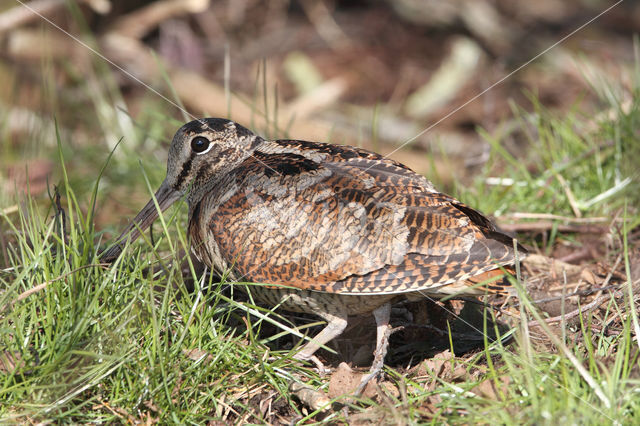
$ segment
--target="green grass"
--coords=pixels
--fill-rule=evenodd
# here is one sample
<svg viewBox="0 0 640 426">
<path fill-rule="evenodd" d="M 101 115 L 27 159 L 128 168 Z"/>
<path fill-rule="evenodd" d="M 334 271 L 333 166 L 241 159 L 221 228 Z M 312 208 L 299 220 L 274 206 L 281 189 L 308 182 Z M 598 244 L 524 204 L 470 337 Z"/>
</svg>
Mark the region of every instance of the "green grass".
<svg viewBox="0 0 640 426">
<path fill-rule="evenodd" d="M 481 129 L 481 133 L 490 144 L 492 157 L 483 172 L 469 190 L 460 189 L 460 196 L 479 209 L 499 215 L 510 212 L 551 213 L 572 217 L 578 214 L 587 216 L 608 215 L 623 208 L 625 204 L 637 206 L 639 201 L 637 159 L 640 154 L 640 144 L 637 139 L 638 120 L 640 116 L 640 99 L 636 96 L 628 112 L 618 111 L 618 121 L 594 119 L 576 110 L 559 118 L 556 113 L 545 109 L 534 99 L 535 114 L 528 114 L 516 108 L 515 113 L 520 125 L 495 135 L 489 135 Z M 525 158 L 516 158 L 504 148 L 502 141 L 508 138 L 519 139 L 521 143 L 526 141 L 529 149 Z M 582 131 L 589 123 L 593 123 L 595 130 Z"/>
<path fill-rule="evenodd" d="M 2 217 L 10 227 L 13 241 L 8 251 L 11 266 L 2 273 L 0 348 L 3 355 L 18 360 L 19 368 L 10 368 L 0 378 L 0 413 L 5 420 L 52 420 L 78 422 L 108 422 L 149 417 L 165 422 L 202 422 L 220 417 L 231 405 L 236 416 L 252 413 L 247 419 L 259 422 L 260 416 L 235 401 L 253 389 L 266 385 L 279 390 L 286 389 L 287 367 L 292 362 L 285 357 L 265 358 L 267 348 L 253 338 L 255 330 L 228 325 L 231 317 L 245 318 L 246 313 L 235 304 L 222 300 L 218 285 L 210 283 L 210 290 L 205 292 L 198 284 L 195 292 L 186 292 L 179 269 L 172 265 L 167 274 L 150 272 L 139 248 L 109 269 L 100 266 L 93 247 L 95 235 L 71 188 L 66 187 L 67 203 L 62 206 L 68 216 L 68 243 L 63 242 L 60 219 L 50 219 L 51 211 L 43 216 L 33 204 L 16 218 Z M 19 301 L 21 293 L 43 284 L 47 286 Z M 184 235 L 180 234 L 177 243 L 184 242 Z"/>
<path fill-rule="evenodd" d="M 326 390 L 329 381 L 291 359 L 287 350 L 270 351 L 271 336 L 262 329 L 293 327 L 287 320 L 264 308 L 234 301 L 225 286 L 214 281 L 202 282 L 187 259 L 189 273 L 182 274 L 178 250 L 187 250 L 184 209 L 175 208 L 165 215 L 167 226 L 155 225 L 155 242 L 146 236 L 110 267 L 101 266 L 95 252 L 98 241 L 105 245 L 103 230 L 94 229 L 95 213 L 112 205 L 114 197 L 132 207 L 139 207 L 163 177 L 166 142 L 179 122 L 169 118 L 148 99 L 128 130 L 120 128 L 114 115 L 99 116 L 104 144 L 82 146 L 64 135 L 56 138 L 58 148 L 47 148 L 45 154 L 58 155 L 56 179 L 61 197 L 60 209 L 53 200 L 2 200 L 1 228 L 3 268 L 0 275 L 0 418 L 6 422 L 127 422 L 151 420 L 166 423 L 202 423 L 212 420 L 259 423 L 275 420 L 259 408 L 261 402 L 290 420 L 335 422 L 343 417 L 340 411 L 324 414 L 311 412 L 288 391 L 289 380 L 301 381 Z M 521 305 L 525 320 L 515 320 L 513 343 L 486 342 L 482 351 L 450 358 L 444 371 L 416 374 L 387 369 L 391 389 L 380 403 L 367 400 L 351 406 L 351 417 L 363 416 L 410 423 L 555 424 L 631 424 L 640 413 L 637 303 L 629 286 L 627 297 L 611 298 L 605 318 L 582 315 L 578 325 L 557 337 L 549 336 L 558 329 L 532 332 L 524 325 L 539 314 L 530 302 Z M 533 99 L 535 115 L 513 109 L 518 124 L 495 134 L 484 134 L 491 145 L 491 159 L 470 186 L 456 185 L 456 194 L 471 206 L 498 217 L 513 212 L 620 217 L 610 256 L 621 256 L 627 281 L 631 282 L 632 255 L 629 240 L 637 246 L 637 229 L 640 224 L 638 176 L 640 97 L 636 91 L 630 109 L 597 119 L 577 109 L 563 116 L 546 110 Z M 552 230 L 543 251 L 551 252 L 556 244 L 580 246 L 580 239 Z M 515 139 L 526 145 L 527 157 L 515 156 L 505 148 L 505 141 Z M 95 111 L 111 110 L 118 93 L 96 99 Z M 117 148 L 108 166 L 104 163 L 120 137 L 129 131 L 131 136 Z M 609 334 L 597 327 L 610 320 L 617 324 L 616 333 Z M 18 211 L 3 210 L 19 201 Z M 534 247 L 539 240 L 522 235 Z M 189 292 L 187 280 L 193 280 L 195 289 Z M 617 109 L 615 102 L 601 107 Z M 117 233 L 116 223 L 106 229 Z M 103 177 L 95 174 L 106 166 Z"/>
<path fill-rule="evenodd" d="M 0 349 L 6 366 L 0 378 L 0 416 L 8 421 L 118 422 L 151 419 L 167 422 L 203 422 L 216 419 L 265 423 L 252 396 L 286 406 L 304 418 L 309 414 L 287 391 L 288 379 L 307 377 L 314 386 L 325 386 L 327 382 L 289 359 L 286 352 L 270 353 L 259 331 L 266 311 L 230 300 L 216 283 L 197 283 L 194 292 L 188 292 L 178 265 L 162 252 L 167 271 L 150 271 L 148 259 L 157 259 L 160 247 L 187 248 L 183 212 L 174 209 L 153 248 L 149 239 L 127 250 L 126 255 L 110 268 L 101 267 L 95 253 L 95 243 L 99 238 L 92 221 L 96 183 L 84 184 L 84 195 L 77 195 L 64 167 L 67 158 L 60 156 L 61 192 L 68 242 L 62 238 L 63 217 L 52 202 L 46 209 L 30 198 L 19 212 L 2 216 L 9 263 L 0 276 L 2 317 L 0 332 Z M 623 316 L 621 332 L 612 336 L 590 331 L 593 318 L 585 315 L 575 335 L 581 339 L 538 348 L 520 332 L 511 346 L 487 342 L 485 350 L 471 357 L 452 357 L 451 370 L 461 367 L 468 373 L 464 381 L 451 381 L 444 377 L 413 377 L 389 371 L 391 377 L 407 394 L 389 399 L 375 410 L 413 422 L 486 423 L 580 423 L 625 421 L 638 414 L 638 346 L 634 339 L 632 311 L 637 307 L 628 300 L 619 305 L 611 304 L 609 314 Z M 489 187 L 486 198 L 473 199 L 473 191 L 482 188 L 482 178 L 462 197 L 486 210 L 492 205 L 504 211 L 521 210 L 571 215 L 570 207 L 553 174 L 564 172 L 578 200 L 591 199 L 614 185 L 616 170 L 625 173 L 624 163 L 615 161 L 615 149 L 592 150 L 619 125 L 603 122 L 597 138 L 588 143 L 561 120 L 545 121 L 542 113 L 537 126 L 559 136 L 541 140 L 535 167 L 512 165 L 505 177 L 527 182 L 527 186 Z M 594 204 L 582 212 L 586 215 L 610 214 L 626 205 L 627 233 L 639 223 L 634 191 L 615 192 L 606 202 Z M 562 348 L 563 344 L 597 385 L 589 384 Z M 472 393 L 484 381 L 494 381 L 494 394 Z M 370 401 L 353 408 L 352 415 L 377 405 Z M 495 141 L 493 146 L 501 161 L 511 161 Z M 21 299 L 19 295 L 44 284 L 40 290 Z M 532 184 L 550 177 L 549 188 Z M 621 127 L 636 118 L 630 114 L 622 118 Z M 67 141 L 59 140 L 62 154 Z M 560 167 L 570 157 L 570 166 Z M 5 362 L 13 358 L 14 367 Z"/>
</svg>

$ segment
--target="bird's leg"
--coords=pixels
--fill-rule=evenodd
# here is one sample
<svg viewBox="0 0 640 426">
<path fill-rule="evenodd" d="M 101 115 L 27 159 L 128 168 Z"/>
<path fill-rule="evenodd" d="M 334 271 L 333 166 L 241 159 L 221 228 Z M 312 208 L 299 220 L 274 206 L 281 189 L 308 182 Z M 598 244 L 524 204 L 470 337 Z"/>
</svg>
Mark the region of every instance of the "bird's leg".
<svg viewBox="0 0 640 426">
<path fill-rule="evenodd" d="M 314 354 L 319 348 L 341 334 L 346 328 L 348 321 L 348 316 L 345 309 L 340 309 L 331 313 L 325 312 L 322 316 L 328 323 L 323 330 L 319 333 L 301 349 L 298 353 L 294 355 L 294 358 L 301 360 L 310 360 L 315 363 L 321 371 L 324 370 L 324 367 Z"/>
<path fill-rule="evenodd" d="M 389 323 L 391 311 L 391 303 L 387 302 L 372 312 L 376 321 L 377 330 L 376 343 L 376 348 L 374 352 L 374 360 L 368 374 L 363 377 L 354 394 L 356 396 L 360 396 L 369 382 L 377 376 L 381 371 L 384 364 L 384 360 L 387 353 L 389 341 L 389 337 L 392 331 Z"/>
</svg>

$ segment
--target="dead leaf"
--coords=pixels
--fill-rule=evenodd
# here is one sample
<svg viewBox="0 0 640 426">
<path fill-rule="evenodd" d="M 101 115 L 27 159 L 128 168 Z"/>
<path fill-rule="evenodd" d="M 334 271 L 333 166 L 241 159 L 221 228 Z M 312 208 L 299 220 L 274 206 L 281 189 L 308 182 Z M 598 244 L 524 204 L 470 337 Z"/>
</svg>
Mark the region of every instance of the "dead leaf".
<svg viewBox="0 0 640 426">
<path fill-rule="evenodd" d="M 365 374 L 357 372 L 351 369 L 346 363 L 342 362 L 331 376 L 328 393 L 329 398 L 335 398 L 339 396 L 353 394 Z M 372 398 L 377 395 L 376 385 L 378 380 L 371 380 L 367 385 L 362 395 L 364 398 Z"/>
<path fill-rule="evenodd" d="M 5 352 L 0 353 L 0 373 L 4 373 L 8 374 L 13 373 L 16 369 L 24 367 L 25 363 L 21 356 L 19 352 L 3 351 Z"/>
<path fill-rule="evenodd" d="M 422 377 L 424 380 L 423 388 L 427 390 L 433 390 L 438 382 L 432 379 L 436 377 L 446 381 L 458 381 L 469 377 L 463 365 L 456 366 L 453 370 L 451 361 L 454 357 L 450 350 L 446 350 L 424 361 L 409 371 L 409 374 L 418 378 Z"/>
<path fill-rule="evenodd" d="M 510 383 L 510 380 L 508 376 L 502 376 L 498 378 L 496 385 L 496 381 L 492 379 L 487 379 L 479 383 L 479 384 L 470 390 L 477 395 L 488 399 L 497 400 L 502 400 L 503 396 L 508 393 L 508 387 Z"/>
<path fill-rule="evenodd" d="M 386 393 L 394 398 L 399 399 L 401 395 L 400 391 L 397 386 L 395 386 L 392 382 L 386 381 L 382 381 L 379 385 L 382 390 Z"/>
<path fill-rule="evenodd" d="M 207 352 L 198 348 L 193 348 L 195 349 L 191 349 L 187 350 L 187 349 L 183 350 L 183 354 L 187 356 L 190 359 L 194 361 L 198 361 L 206 357 L 206 361 L 211 361 L 213 358 L 213 356 Z"/>
<path fill-rule="evenodd" d="M 581 272 L 580 276 L 582 280 L 593 286 L 600 285 L 603 281 L 602 279 L 598 280 L 594 273 L 590 270 L 589 269 L 585 269 Z"/>
<path fill-rule="evenodd" d="M 418 369 L 418 375 L 425 375 L 434 376 L 442 378 L 451 371 L 451 362 L 450 362 L 453 357 L 453 355 L 450 350 L 447 349 L 431 358 L 426 360 L 421 363 Z"/>
<path fill-rule="evenodd" d="M 396 419 L 390 418 L 388 411 L 375 406 L 362 411 L 362 412 L 350 414 L 348 418 L 348 424 L 352 426 L 386 425 L 393 425 L 397 424 Z"/>
</svg>

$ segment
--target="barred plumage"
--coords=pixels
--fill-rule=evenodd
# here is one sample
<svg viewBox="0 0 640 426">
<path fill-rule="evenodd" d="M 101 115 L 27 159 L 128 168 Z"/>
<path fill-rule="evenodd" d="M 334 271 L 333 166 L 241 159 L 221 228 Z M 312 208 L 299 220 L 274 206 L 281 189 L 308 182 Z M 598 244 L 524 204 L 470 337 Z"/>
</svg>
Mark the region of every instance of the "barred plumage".
<svg viewBox="0 0 640 426">
<path fill-rule="evenodd" d="M 380 335 L 388 325 L 388 306 L 393 299 L 420 293 L 439 296 L 457 293 L 477 294 L 486 291 L 503 291 L 508 282 L 501 279 L 502 269 L 509 270 L 514 261 L 513 239 L 495 230 L 494 225 L 480 213 L 447 195 L 437 192 L 431 183 L 402 164 L 365 150 L 348 146 L 293 140 L 266 141 L 233 121 L 208 118 L 187 123 L 175 135 L 169 151 L 167 177 L 155 196 L 163 211 L 186 192 L 189 206 L 189 234 L 193 251 L 202 261 L 219 272 L 226 272 L 232 266 L 230 280 L 264 283 L 268 285 L 252 287 L 252 295 L 268 303 L 277 303 L 287 299 L 282 308 L 314 313 L 328 320 L 328 326 L 296 355 L 300 358 L 310 358 L 319 347 L 341 333 L 350 314 L 376 313 Z M 131 231 L 133 239 L 139 235 L 136 225 L 143 230 L 157 217 L 155 205 L 151 200 L 119 238 L 121 242 Z M 102 256 L 106 261 L 118 255 L 121 248 L 117 245 Z M 377 351 L 384 351 L 386 347 L 379 334 Z M 498 281 L 479 287 L 478 283 L 491 278 Z"/>
</svg>

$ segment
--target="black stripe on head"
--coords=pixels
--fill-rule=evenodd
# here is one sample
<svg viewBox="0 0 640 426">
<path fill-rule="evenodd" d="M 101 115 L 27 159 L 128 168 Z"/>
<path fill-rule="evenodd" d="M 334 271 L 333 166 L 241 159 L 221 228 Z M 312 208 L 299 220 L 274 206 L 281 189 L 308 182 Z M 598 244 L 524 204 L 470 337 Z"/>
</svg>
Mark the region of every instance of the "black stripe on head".
<svg viewBox="0 0 640 426">
<path fill-rule="evenodd" d="M 215 118 L 204 118 L 200 119 L 194 120 L 182 126 L 183 132 L 187 134 L 192 133 L 199 133 L 205 130 L 216 131 L 224 131 L 225 126 L 230 120 Z"/>
<path fill-rule="evenodd" d="M 206 123 L 202 120 L 195 120 L 190 122 L 183 125 L 181 129 L 185 134 L 195 133 L 199 133 L 206 129 L 207 129 Z"/>
<path fill-rule="evenodd" d="M 254 133 L 245 127 L 236 123 L 235 122 L 236 133 L 238 137 L 247 137 L 254 136 Z"/>
<path fill-rule="evenodd" d="M 183 166 L 177 178 L 176 182 L 177 188 L 181 188 L 183 182 L 186 178 L 190 171 L 192 164 L 193 158 L 193 154 L 183 165 Z"/>
</svg>

